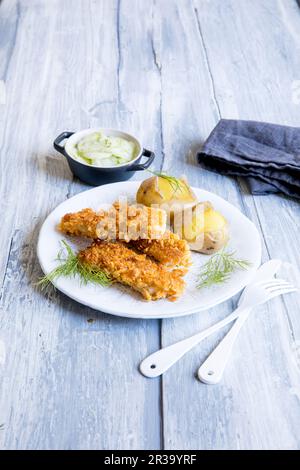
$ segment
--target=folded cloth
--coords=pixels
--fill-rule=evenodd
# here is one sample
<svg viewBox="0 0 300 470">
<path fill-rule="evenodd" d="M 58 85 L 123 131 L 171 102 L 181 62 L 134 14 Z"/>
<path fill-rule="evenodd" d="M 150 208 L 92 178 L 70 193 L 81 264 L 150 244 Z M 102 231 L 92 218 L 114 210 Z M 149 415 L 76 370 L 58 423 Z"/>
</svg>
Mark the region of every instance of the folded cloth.
<svg viewBox="0 0 300 470">
<path fill-rule="evenodd" d="M 300 128 L 279 125 L 261 122 L 221 119 L 208 138 L 203 147 L 197 154 L 198 161 L 203 167 L 221 174 L 246 177 L 252 194 L 282 193 L 300 199 Z"/>
</svg>

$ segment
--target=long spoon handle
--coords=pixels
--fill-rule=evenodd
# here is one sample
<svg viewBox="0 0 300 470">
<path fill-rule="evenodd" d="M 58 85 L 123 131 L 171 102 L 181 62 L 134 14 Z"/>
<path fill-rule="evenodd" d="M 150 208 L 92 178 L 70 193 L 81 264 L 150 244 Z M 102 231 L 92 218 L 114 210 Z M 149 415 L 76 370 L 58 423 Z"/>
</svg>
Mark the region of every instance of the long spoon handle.
<svg viewBox="0 0 300 470">
<path fill-rule="evenodd" d="M 218 330 L 236 319 L 240 315 L 244 308 L 239 307 L 232 313 L 228 317 L 205 330 L 197 334 L 159 350 L 147 357 L 140 363 L 140 372 L 147 377 L 152 378 L 160 376 L 173 365 L 185 354 L 200 342 Z"/>
</svg>

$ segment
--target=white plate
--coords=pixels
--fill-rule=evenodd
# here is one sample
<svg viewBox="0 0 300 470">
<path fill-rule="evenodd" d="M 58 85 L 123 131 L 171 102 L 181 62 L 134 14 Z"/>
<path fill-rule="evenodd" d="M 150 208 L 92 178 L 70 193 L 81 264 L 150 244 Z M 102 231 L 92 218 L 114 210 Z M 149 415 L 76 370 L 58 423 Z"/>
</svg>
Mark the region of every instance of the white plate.
<svg viewBox="0 0 300 470">
<path fill-rule="evenodd" d="M 164 299 L 157 301 L 146 302 L 137 294 L 128 288 L 116 284 L 105 288 L 93 285 L 82 286 L 77 279 L 60 278 L 53 283 L 58 289 L 71 298 L 81 303 L 97 310 L 119 316 L 135 318 L 162 318 L 182 316 L 208 309 L 228 299 L 240 291 L 250 280 L 261 261 L 261 243 L 259 234 L 254 224 L 235 207 L 217 195 L 201 189 L 192 188 L 200 201 L 209 200 L 228 220 L 230 228 L 230 241 L 227 249 L 236 251 L 236 256 L 250 261 L 252 265 L 249 270 L 242 270 L 235 272 L 228 282 L 209 288 L 197 289 L 196 282 L 200 266 L 208 260 L 209 256 L 196 253 L 192 255 L 193 264 L 185 278 L 187 284 L 185 292 L 179 300 L 172 302 Z M 86 207 L 90 207 L 96 210 L 112 203 L 121 195 L 126 196 L 133 202 L 140 182 L 123 182 L 101 186 L 81 193 L 67 200 L 61 204 L 47 217 L 40 231 L 37 250 L 40 263 L 44 273 L 48 273 L 57 265 L 55 259 L 61 247 L 60 241 L 64 238 L 76 249 L 87 243 L 64 236 L 56 230 L 56 226 L 65 213 L 78 211 Z"/>
</svg>

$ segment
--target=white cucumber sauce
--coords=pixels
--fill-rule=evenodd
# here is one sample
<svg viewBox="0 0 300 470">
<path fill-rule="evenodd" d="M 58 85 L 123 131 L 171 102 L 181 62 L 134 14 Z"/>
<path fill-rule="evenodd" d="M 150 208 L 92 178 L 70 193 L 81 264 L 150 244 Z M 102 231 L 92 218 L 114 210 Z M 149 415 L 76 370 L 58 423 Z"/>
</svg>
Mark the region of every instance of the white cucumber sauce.
<svg viewBox="0 0 300 470">
<path fill-rule="evenodd" d="M 109 167 L 122 165 L 134 159 L 137 155 L 137 149 L 134 142 L 118 136 L 107 136 L 100 132 L 93 132 L 80 139 L 74 146 L 72 154 L 73 158 L 86 164 L 99 167 Z"/>
</svg>

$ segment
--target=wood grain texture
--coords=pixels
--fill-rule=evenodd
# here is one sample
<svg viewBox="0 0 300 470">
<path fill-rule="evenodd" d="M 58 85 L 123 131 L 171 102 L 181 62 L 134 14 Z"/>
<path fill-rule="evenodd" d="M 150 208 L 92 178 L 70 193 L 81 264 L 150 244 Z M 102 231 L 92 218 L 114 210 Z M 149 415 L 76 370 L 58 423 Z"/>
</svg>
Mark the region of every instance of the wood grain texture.
<svg viewBox="0 0 300 470">
<path fill-rule="evenodd" d="M 196 166 L 195 152 L 221 117 L 262 120 L 300 126 L 300 107 L 292 99 L 292 84 L 299 79 L 300 10 L 296 0 L 151 0 L 146 3 L 142 0 L 50 0 L 3 0 L 0 5 L 0 78 L 6 85 L 6 105 L 0 105 L 0 131 L 1 161 L 0 209 L 3 220 L 0 242 L 0 426 L 0 449 L 23 449 L 299 449 L 300 391 L 300 342 L 299 297 L 291 295 L 260 308 L 249 320 L 236 346 L 233 358 L 220 386 L 205 386 L 193 377 L 198 367 L 224 333 L 219 333 L 188 354 L 161 379 L 147 380 L 137 372 L 138 362 L 152 351 L 204 328 L 227 315 L 235 304 L 236 298 L 208 312 L 182 319 L 158 321 L 137 321 L 115 318 L 79 305 L 57 292 L 42 293 L 33 285 L 41 273 L 35 253 L 38 230 L 45 217 L 58 203 L 89 187 L 72 177 L 65 161 L 52 150 L 52 139 L 63 130 L 73 130 L 100 125 L 122 128 L 140 136 L 145 146 L 156 151 L 155 168 L 186 175 L 192 184 L 217 193 L 237 206 L 256 223 L 262 235 L 264 260 L 277 256 L 300 267 L 299 240 L 299 203 L 280 196 L 252 197 L 243 181 L 214 174 Z M 135 179 L 145 177 L 137 173 Z"/>
<path fill-rule="evenodd" d="M 165 447 L 172 449 L 181 446 L 185 448 L 248 449 L 276 449 L 280 448 L 297 449 L 300 445 L 296 427 L 300 417 L 299 395 L 300 385 L 299 362 L 295 359 L 299 346 L 299 296 L 290 295 L 262 307 L 249 320 L 241 335 L 232 360 L 220 385 L 213 387 L 202 385 L 193 379 L 193 374 L 215 344 L 214 338 L 209 340 L 185 358 L 164 377 L 164 413 Z M 262 120 L 299 126 L 299 109 L 291 101 L 291 84 L 299 69 L 299 60 L 297 35 L 292 33 L 300 29 L 300 15 L 293 2 L 251 2 L 251 16 L 245 1 L 194 2 L 194 12 L 203 51 L 206 58 L 207 72 L 210 77 L 214 104 L 221 117 Z M 264 259 L 276 256 L 299 266 L 299 252 L 295 249 L 299 223 L 299 203 L 279 196 L 252 197 L 247 194 L 245 186 L 241 181 L 240 204 L 243 210 L 260 228 L 264 243 Z M 207 317 L 216 318 L 227 313 L 228 305 L 222 305 L 214 312 L 191 320 L 190 326 L 182 320 L 166 321 L 163 330 L 163 343 L 168 344 L 207 325 Z M 226 190 L 224 178 L 220 187 L 230 201 L 236 203 L 237 191 L 233 186 Z M 204 116 L 209 116 L 204 93 L 197 105 L 204 107 Z M 182 378 L 179 393 L 173 386 L 178 377 Z M 206 175 L 206 182 L 201 182 L 206 188 L 210 177 L 213 185 L 216 177 Z M 196 28 L 193 24 L 191 14 L 188 38 Z M 180 407 L 176 406 L 172 390 L 180 397 Z M 195 69 L 194 81 L 198 80 L 199 74 Z M 180 17 L 183 24 L 185 17 L 183 12 Z M 194 169 L 187 175 L 193 177 Z M 197 89 L 203 89 L 200 82 Z M 192 50 L 192 45 L 185 49 Z"/>
</svg>

